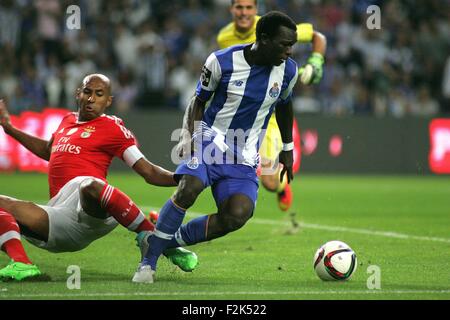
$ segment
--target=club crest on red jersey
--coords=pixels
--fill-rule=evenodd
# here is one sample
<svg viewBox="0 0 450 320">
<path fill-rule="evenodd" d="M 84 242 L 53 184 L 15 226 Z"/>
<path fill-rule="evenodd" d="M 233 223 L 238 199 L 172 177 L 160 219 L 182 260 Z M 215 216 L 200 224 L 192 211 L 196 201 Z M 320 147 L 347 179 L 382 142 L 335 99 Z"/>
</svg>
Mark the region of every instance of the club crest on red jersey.
<svg viewBox="0 0 450 320">
<path fill-rule="evenodd" d="M 85 130 L 81 133 L 80 137 L 83 138 L 89 138 L 94 131 L 95 133 L 95 127 L 90 126 L 86 126 L 88 127 L 82 129 Z"/>
</svg>

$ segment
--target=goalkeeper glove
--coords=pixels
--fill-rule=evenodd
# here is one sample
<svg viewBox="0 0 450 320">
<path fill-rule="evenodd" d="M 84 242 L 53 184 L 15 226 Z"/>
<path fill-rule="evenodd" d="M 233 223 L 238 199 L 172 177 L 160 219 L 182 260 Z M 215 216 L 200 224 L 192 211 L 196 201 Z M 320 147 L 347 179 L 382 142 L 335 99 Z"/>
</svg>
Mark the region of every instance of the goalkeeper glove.
<svg viewBox="0 0 450 320">
<path fill-rule="evenodd" d="M 307 64 L 299 69 L 299 73 L 301 82 L 306 85 L 315 84 L 319 83 L 322 78 L 323 74 L 323 70 L 324 58 L 320 53 L 314 51 L 307 61 Z"/>
</svg>

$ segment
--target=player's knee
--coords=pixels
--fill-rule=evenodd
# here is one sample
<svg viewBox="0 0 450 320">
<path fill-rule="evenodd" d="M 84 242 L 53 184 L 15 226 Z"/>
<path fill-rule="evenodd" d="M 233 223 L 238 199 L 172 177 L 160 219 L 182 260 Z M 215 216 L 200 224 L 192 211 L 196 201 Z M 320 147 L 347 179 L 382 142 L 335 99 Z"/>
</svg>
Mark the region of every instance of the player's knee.
<svg viewBox="0 0 450 320">
<path fill-rule="evenodd" d="M 14 207 L 17 201 L 16 199 L 6 196 L 0 195 L 0 210 L 2 209 L 7 211 L 11 214 L 14 209 Z"/>
<path fill-rule="evenodd" d="M 193 205 L 199 193 L 195 188 L 187 187 L 186 188 L 178 189 L 173 197 L 173 201 L 180 207 L 186 209 L 187 209 Z"/>
<path fill-rule="evenodd" d="M 177 190 L 173 197 L 173 201 L 179 206 L 185 209 L 187 209 L 193 205 L 198 196 L 204 188 L 202 183 L 198 181 L 190 181 L 183 178 L 180 182 Z"/>
<path fill-rule="evenodd" d="M 104 183 L 96 180 L 94 179 L 87 179 L 83 181 L 82 181 L 80 185 L 80 193 L 84 199 L 94 199 L 96 200 L 99 199 L 104 186 Z"/>
<path fill-rule="evenodd" d="M 228 216 L 224 219 L 224 221 L 223 226 L 226 232 L 227 233 L 235 231 L 243 227 L 245 224 L 249 219 L 251 215 L 247 216 L 235 216 L 237 215 L 231 216 L 232 215 Z"/>
<path fill-rule="evenodd" d="M 7 207 L 9 206 L 10 202 L 7 198 L 8 197 L 6 197 L 2 195 L 0 195 L 0 210 L 2 209 L 6 210 L 8 209 Z"/>
<path fill-rule="evenodd" d="M 251 218 L 253 210 L 253 206 L 248 202 L 243 202 L 237 205 L 230 206 L 226 215 L 224 215 L 225 219 L 224 223 L 228 233 L 239 229 L 243 227 L 247 221 Z"/>
</svg>

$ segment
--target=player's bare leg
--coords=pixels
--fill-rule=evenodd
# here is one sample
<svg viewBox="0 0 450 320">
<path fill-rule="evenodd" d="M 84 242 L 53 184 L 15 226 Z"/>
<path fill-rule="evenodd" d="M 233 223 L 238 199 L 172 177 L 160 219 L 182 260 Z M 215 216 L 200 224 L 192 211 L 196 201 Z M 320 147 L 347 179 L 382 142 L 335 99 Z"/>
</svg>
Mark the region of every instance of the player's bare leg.
<svg viewBox="0 0 450 320">
<path fill-rule="evenodd" d="M 155 226 L 134 203 L 129 197 L 118 189 L 101 181 L 89 178 L 83 181 L 80 186 L 80 198 L 83 209 L 87 214 L 100 219 L 105 219 L 111 215 L 122 225 L 129 230 L 137 233 L 136 239 L 137 243 L 141 250 L 141 261 L 148 250 L 148 239 L 154 232 Z M 184 271 L 192 271 L 197 265 L 197 256 L 193 253 L 187 250 L 180 248 L 165 250 L 163 253 L 172 263 Z"/>
<path fill-rule="evenodd" d="M 80 200 L 84 211 L 91 216 L 101 219 L 106 219 L 111 215 L 122 225 L 131 231 L 137 232 L 154 230 L 154 225 L 147 219 L 143 213 L 134 203 L 129 197 L 118 189 L 101 181 L 89 178 L 80 183 Z"/>
<path fill-rule="evenodd" d="M 20 200 L 5 196 L 0 196 L 0 247 L 11 258 L 11 262 L 4 268 L 0 270 L 0 279 L 7 279 L 22 280 L 28 278 L 37 276 L 41 274 L 37 266 L 33 265 L 31 261 L 26 254 L 22 244 L 20 234 L 23 233 L 32 233 L 33 237 L 39 238 L 39 240 L 48 241 L 49 222 L 47 213 L 41 208 L 33 203 Z"/>
<path fill-rule="evenodd" d="M 164 240 L 167 247 L 171 248 L 179 246 L 181 241 L 188 245 L 218 238 L 239 229 L 249 220 L 252 215 L 254 208 L 252 200 L 244 194 L 234 194 L 222 202 L 217 213 L 198 217 L 181 226 L 174 237 L 170 239 L 166 239 L 155 237 L 151 243 L 161 246 Z M 167 223 L 175 215 L 180 215 L 180 219 L 183 211 L 175 202 L 177 198 L 180 202 L 187 204 L 192 204 L 195 200 L 202 189 L 202 185 L 197 189 L 192 189 L 188 187 L 200 182 L 196 177 L 180 180 L 181 190 L 175 194 L 174 199 L 169 200 L 164 210 L 171 215 L 165 224 L 159 230 L 160 224 L 157 225 L 157 230 L 162 233 L 167 227 Z M 148 256 L 139 267 L 133 278 L 133 282 L 144 283 L 153 283 L 154 274 L 156 269 L 151 260 L 158 257 L 158 253 L 154 253 L 153 249 Z M 184 187 L 190 189 L 190 192 L 183 193 Z M 181 183 L 181 181 L 188 182 L 187 184 Z"/>
<path fill-rule="evenodd" d="M 190 245 L 218 238 L 241 228 L 252 216 L 254 208 L 253 202 L 245 194 L 235 194 L 224 200 L 221 204 L 217 213 L 209 215 L 204 215 L 191 220 L 186 224 L 182 225 L 171 240 L 167 240 L 167 248 L 176 248 L 182 245 Z M 138 282 L 153 282 L 154 267 L 149 264 L 145 267 L 151 267 L 144 270 L 138 270 L 133 281 Z M 186 257 L 186 265 L 193 262 L 197 263 L 197 261 L 192 261 L 191 257 Z M 170 200 L 173 204 L 174 199 Z M 190 195 L 196 194 L 195 192 Z"/>
<path fill-rule="evenodd" d="M 152 238 L 150 242 L 151 249 L 136 273 L 133 278 L 133 282 L 144 283 L 152 283 L 153 281 L 156 265 L 161 248 L 172 248 L 182 245 L 189 245 L 221 237 L 231 232 L 239 229 L 249 220 L 253 213 L 254 207 L 252 200 L 247 196 L 243 194 L 235 194 L 224 200 L 221 204 L 217 213 L 198 217 L 181 226 L 178 230 L 174 229 L 179 227 L 186 211 L 179 204 L 183 204 L 187 207 L 192 206 L 198 196 L 204 188 L 202 181 L 198 178 L 193 176 L 185 175 L 180 181 L 178 189 L 173 198 L 169 200 L 163 208 L 162 211 L 166 216 L 158 221 L 156 235 L 158 232 L 158 236 Z M 168 237 L 175 233 L 175 237 Z"/>
<path fill-rule="evenodd" d="M 252 201 L 246 196 L 242 194 L 235 194 L 222 202 L 217 213 L 209 216 L 206 235 L 206 240 L 211 240 L 220 237 L 237 230 L 243 227 L 247 221 L 251 218 L 254 208 Z"/>
<path fill-rule="evenodd" d="M 168 248 L 171 241 L 174 241 L 174 235 L 180 227 L 185 216 L 186 211 L 195 201 L 204 188 L 203 182 L 197 177 L 185 174 L 181 178 L 179 182 L 178 187 L 173 197 L 167 201 L 161 210 L 154 235 L 148 239 L 148 243 L 149 247 L 147 252 L 132 280 L 137 283 L 153 283 L 154 274 L 156 270 L 156 266 L 160 255 Z M 177 244 L 171 248 L 178 248 L 181 245 Z M 205 229 L 201 227 L 204 233 Z M 197 259 L 194 260 L 197 264 Z"/>
<path fill-rule="evenodd" d="M 32 202 L 19 200 L 11 197 L 0 195 L 0 207 L 9 213 L 14 217 L 18 224 L 22 226 L 31 231 L 40 237 L 39 241 L 40 240 L 47 241 L 48 237 L 49 229 L 49 223 L 48 214 L 40 207 Z"/>
<path fill-rule="evenodd" d="M 260 177 L 261 182 L 265 189 L 271 192 L 277 193 L 278 202 L 280 210 L 287 211 L 291 207 L 293 198 L 291 188 L 287 181 L 286 175 L 281 183 L 280 181 L 281 165 L 278 164 L 277 168 L 275 170 L 270 167 L 270 161 L 266 161 L 262 161 L 262 173 Z M 272 172 L 275 171 L 273 174 L 264 174 L 264 172 Z"/>
<path fill-rule="evenodd" d="M 242 228 L 251 217 L 254 209 L 254 205 L 252 201 L 247 195 L 241 194 L 235 194 L 222 201 L 218 209 L 218 212 L 208 215 L 204 215 L 191 220 L 187 224 L 183 224 L 176 233 L 175 237 L 170 242 L 168 247 L 171 248 L 179 246 L 182 242 L 185 245 L 190 245 L 215 239 Z"/>
<path fill-rule="evenodd" d="M 280 168 L 278 167 L 274 169 L 267 165 L 262 164 L 262 167 L 261 174 L 259 177 L 262 184 L 265 189 L 270 192 L 278 192 L 276 191 L 280 189 L 280 181 L 279 176 L 280 172 Z"/>
</svg>

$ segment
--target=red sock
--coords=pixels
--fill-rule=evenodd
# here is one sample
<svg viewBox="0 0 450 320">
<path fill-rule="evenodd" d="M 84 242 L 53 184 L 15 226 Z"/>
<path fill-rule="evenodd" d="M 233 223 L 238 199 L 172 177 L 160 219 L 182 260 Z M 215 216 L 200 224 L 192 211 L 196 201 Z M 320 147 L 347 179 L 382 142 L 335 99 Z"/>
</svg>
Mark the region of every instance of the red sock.
<svg viewBox="0 0 450 320">
<path fill-rule="evenodd" d="M 133 202 L 129 197 L 118 189 L 115 188 L 110 185 L 105 185 L 101 193 L 100 199 L 101 201 L 101 206 L 121 224 L 131 231 L 139 232 L 142 231 L 153 231 L 155 227 L 145 216 L 142 212 Z"/>
<path fill-rule="evenodd" d="M 32 264 L 25 252 L 25 251 L 21 242 L 20 231 L 19 227 L 15 219 L 11 214 L 0 208 L 0 244 L 1 250 L 5 251 L 10 258 L 16 262 L 21 262 L 27 264 Z"/>
</svg>

